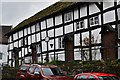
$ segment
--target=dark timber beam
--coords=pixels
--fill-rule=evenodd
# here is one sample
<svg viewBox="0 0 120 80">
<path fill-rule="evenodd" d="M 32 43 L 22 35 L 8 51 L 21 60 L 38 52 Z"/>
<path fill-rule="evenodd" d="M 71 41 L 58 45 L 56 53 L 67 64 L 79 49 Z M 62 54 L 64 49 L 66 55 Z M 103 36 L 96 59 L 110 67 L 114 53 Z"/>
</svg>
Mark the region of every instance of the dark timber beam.
<svg viewBox="0 0 120 80">
<path fill-rule="evenodd" d="M 94 2 L 99 9 L 100 11 L 102 9 L 101 4 L 97 3 L 99 2 Z"/>
</svg>

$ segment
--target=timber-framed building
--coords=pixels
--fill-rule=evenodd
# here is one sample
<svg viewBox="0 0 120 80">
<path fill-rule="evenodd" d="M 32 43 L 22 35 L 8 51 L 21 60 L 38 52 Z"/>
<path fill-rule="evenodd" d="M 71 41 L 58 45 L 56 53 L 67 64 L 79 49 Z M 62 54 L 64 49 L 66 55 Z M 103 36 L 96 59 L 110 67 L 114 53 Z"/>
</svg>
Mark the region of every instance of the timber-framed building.
<svg viewBox="0 0 120 80">
<path fill-rule="evenodd" d="M 9 45 L 8 54 L 9 52 L 8 58 L 9 56 L 8 62 L 11 66 L 15 65 L 16 66 L 26 62 L 34 62 L 32 63 L 38 62 L 42 62 L 54 60 L 68 61 L 75 60 L 100 60 L 102 59 L 107 60 L 120 59 L 120 29 L 120 2 L 58 2 L 41 11 L 20 23 L 14 28 L 11 31 L 6 34 L 9 38 Z"/>
</svg>

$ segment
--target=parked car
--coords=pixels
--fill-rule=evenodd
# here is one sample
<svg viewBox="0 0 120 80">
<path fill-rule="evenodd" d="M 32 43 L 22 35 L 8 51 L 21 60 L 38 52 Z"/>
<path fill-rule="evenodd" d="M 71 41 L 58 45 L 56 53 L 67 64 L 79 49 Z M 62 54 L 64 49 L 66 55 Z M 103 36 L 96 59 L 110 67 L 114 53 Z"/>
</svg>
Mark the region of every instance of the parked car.
<svg viewBox="0 0 120 80">
<path fill-rule="evenodd" d="M 94 72 L 92 73 L 85 73 L 77 74 L 74 78 L 74 80 L 120 80 L 120 78 L 117 76 L 113 74 L 103 73 L 98 73 Z"/>
<path fill-rule="evenodd" d="M 28 70 L 27 75 L 28 80 L 73 80 L 73 78 L 71 78 L 65 75 L 63 71 L 57 66 L 53 65 L 43 65 L 33 64 L 33 66 L 32 64 Z"/>
<path fill-rule="evenodd" d="M 22 64 L 19 69 L 18 68 L 16 80 L 25 80 L 26 78 L 26 74 L 30 66 L 30 64 Z"/>
</svg>

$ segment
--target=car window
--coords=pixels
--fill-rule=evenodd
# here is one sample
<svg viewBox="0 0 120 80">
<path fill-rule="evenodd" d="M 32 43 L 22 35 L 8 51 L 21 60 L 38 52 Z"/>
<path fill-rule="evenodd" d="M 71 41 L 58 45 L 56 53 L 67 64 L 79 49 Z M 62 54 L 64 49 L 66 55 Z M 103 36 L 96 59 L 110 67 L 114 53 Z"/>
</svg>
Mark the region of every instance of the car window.
<svg viewBox="0 0 120 80">
<path fill-rule="evenodd" d="M 29 73 L 33 73 L 34 67 L 35 66 L 30 66 L 29 71 L 28 69 Z"/>
<path fill-rule="evenodd" d="M 20 68 L 20 70 L 24 70 L 24 71 L 28 69 L 28 66 L 22 65 Z"/>
<path fill-rule="evenodd" d="M 99 79 L 102 80 L 119 80 L 119 78 L 112 76 L 100 76 Z"/>
<path fill-rule="evenodd" d="M 64 75 L 60 69 L 58 68 L 42 68 L 42 71 L 45 76 L 49 76 L 53 75 L 58 76 L 64 76 Z"/>
<path fill-rule="evenodd" d="M 40 70 L 37 66 L 34 71 L 35 72 L 40 72 Z"/>
<path fill-rule="evenodd" d="M 96 80 L 94 76 L 90 76 L 89 75 L 88 80 Z"/>
<path fill-rule="evenodd" d="M 74 80 L 87 80 L 87 76 L 83 75 L 79 76 Z"/>
</svg>

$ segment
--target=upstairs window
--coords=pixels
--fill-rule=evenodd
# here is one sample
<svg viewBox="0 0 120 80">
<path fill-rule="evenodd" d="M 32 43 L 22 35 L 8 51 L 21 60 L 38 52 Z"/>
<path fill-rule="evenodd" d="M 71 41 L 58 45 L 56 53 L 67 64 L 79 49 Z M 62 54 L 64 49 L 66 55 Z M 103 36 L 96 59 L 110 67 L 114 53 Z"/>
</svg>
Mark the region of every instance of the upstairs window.
<svg viewBox="0 0 120 80">
<path fill-rule="evenodd" d="M 93 17 L 91 17 L 90 20 L 90 25 L 92 26 L 100 24 L 99 23 L 99 17 L 97 16 Z"/>
<path fill-rule="evenodd" d="M 72 20 L 72 13 L 70 12 L 66 13 L 64 15 L 64 21 L 66 22 Z"/>
<path fill-rule="evenodd" d="M 76 22 L 76 29 L 78 30 L 84 28 L 85 28 L 84 21 L 83 19 L 82 21 Z"/>
<path fill-rule="evenodd" d="M 120 24 L 118 24 L 118 39 L 120 39 Z"/>
<path fill-rule="evenodd" d="M 60 48 L 64 48 L 63 37 L 59 37 L 61 38 L 58 38 L 58 47 Z"/>
</svg>

